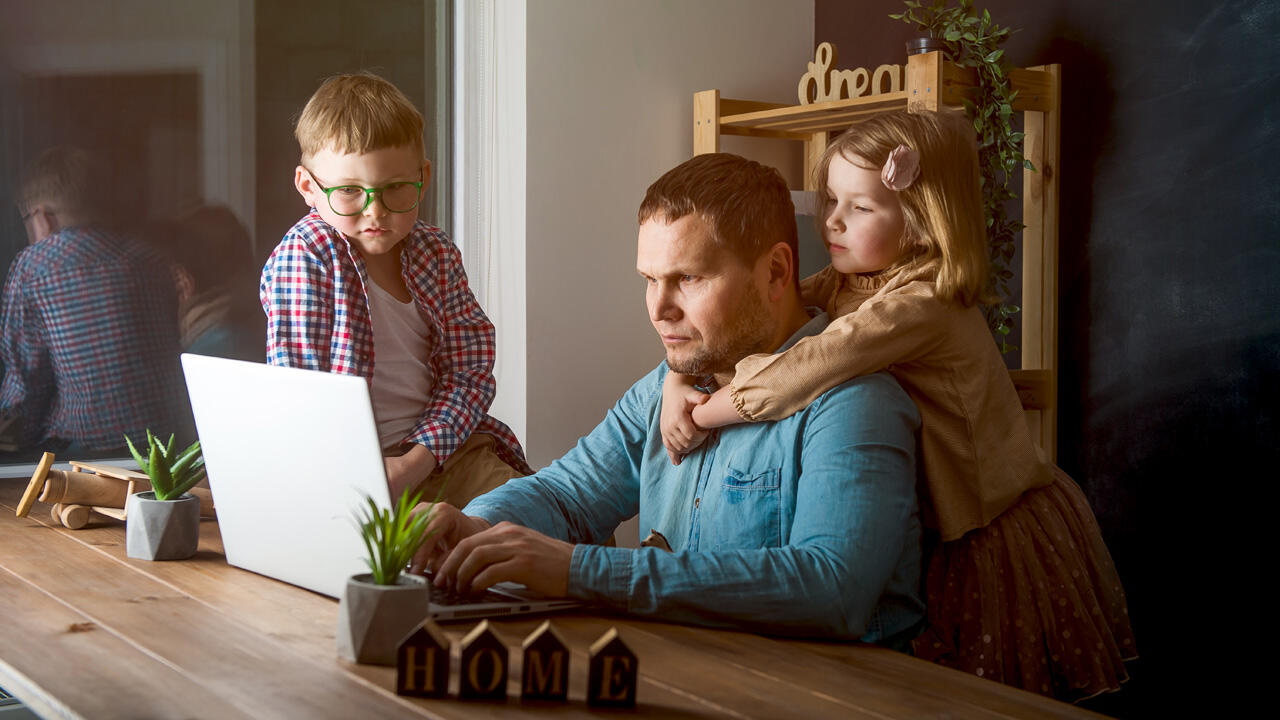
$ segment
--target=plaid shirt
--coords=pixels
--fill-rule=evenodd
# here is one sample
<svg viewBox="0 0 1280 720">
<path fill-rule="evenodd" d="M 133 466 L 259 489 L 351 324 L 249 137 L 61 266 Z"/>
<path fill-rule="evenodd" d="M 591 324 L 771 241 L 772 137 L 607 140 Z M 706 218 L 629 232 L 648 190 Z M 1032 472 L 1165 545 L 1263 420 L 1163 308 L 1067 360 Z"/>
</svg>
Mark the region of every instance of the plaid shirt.
<svg viewBox="0 0 1280 720">
<path fill-rule="evenodd" d="M 436 381 L 422 416 L 404 443 L 418 443 L 430 449 L 441 465 L 474 431 L 494 435 L 497 454 L 512 467 L 531 474 L 518 441 L 508 426 L 486 414 L 497 387 L 491 370 L 495 359 L 495 330 L 470 291 L 459 253 L 443 231 L 418 220 L 401 249 L 402 277 L 431 333 L 431 362 Z M 363 258 L 342 235 L 313 211 L 294 225 L 268 259 L 261 275 L 260 298 L 267 315 L 267 363 L 372 378 L 374 363 L 373 331 L 365 288 L 369 280 Z"/>
<path fill-rule="evenodd" d="M 4 291 L 0 351 L 4 369 L 0 409 L 5 417 L 21 416 L 21 436 L 24 446 L 59 440 L 74 442 L 87 451 L 122 448 L 124 433 L 137 441 L 149 426 L 158 433 L 183 432 L 181 404 L 185 399 L 180 368 L 176 298 L 171 265 L 149 247 L 130 239 L 88 228 L 67 228 L 23 249 L 12 263 Z"/>
</svg>

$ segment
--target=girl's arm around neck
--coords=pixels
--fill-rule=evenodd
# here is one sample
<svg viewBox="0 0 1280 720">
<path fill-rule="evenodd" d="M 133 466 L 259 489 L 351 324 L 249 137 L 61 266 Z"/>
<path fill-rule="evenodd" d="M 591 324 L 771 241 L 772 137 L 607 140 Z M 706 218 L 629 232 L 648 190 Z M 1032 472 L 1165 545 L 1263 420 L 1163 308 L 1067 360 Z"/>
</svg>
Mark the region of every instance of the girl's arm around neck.
<svg viewBox="0 0 1280 720">
<path fill-rule="evenodd" d="M 744 422 L 734 405 L 728 387 L 721 388 L 710 396 L 706 402 L 695 407 L 692 412 L 693 421 L 702 429 L 710 429 Z"/>
</svg>

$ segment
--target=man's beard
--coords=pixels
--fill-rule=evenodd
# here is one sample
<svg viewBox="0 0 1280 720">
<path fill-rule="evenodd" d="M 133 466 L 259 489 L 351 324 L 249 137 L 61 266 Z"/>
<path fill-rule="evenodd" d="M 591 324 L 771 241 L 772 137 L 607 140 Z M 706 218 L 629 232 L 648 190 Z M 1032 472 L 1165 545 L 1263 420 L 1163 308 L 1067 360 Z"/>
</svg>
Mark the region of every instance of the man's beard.
<svg viewBox="0 0 1280 720">
<path fill-rule="evenodd" d="M 770 351 L 769 342 L 773 333 L 773 319 L 764 302 L 754 288 L 747 288 L 744 296 L 719 334 L 719 340 L 712 345 L 704 339 L 702 346 L 687 357 L 673 361 L 669 352 L 666 363 L 672 371 L 693 376 L 703 376 L 731 371 L 739 360 L 752 354 Z"/>
</svg>

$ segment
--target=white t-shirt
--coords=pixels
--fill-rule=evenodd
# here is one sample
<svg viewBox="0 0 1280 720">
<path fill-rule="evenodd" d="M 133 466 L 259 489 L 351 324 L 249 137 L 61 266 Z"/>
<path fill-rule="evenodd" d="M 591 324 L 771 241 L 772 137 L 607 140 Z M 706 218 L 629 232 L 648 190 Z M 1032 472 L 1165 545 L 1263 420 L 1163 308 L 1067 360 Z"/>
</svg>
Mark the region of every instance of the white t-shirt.
<svg viewBox="0 0 1280 720">
<path fill-rule="evenodd" d="M 429 361 L 432 349 L 432 331 L 419 313 L 413 301 L 402 303 L 371 280 L 368 285 L 369 308 L 373 330 L 374 354 L 374 371 L 371 383 L 371 396 L 381 447 L 386 448 L 395 446 L 405 439 L 417 424 L 426 406 L 434 385 L 434 374 Z"/>
</svg>

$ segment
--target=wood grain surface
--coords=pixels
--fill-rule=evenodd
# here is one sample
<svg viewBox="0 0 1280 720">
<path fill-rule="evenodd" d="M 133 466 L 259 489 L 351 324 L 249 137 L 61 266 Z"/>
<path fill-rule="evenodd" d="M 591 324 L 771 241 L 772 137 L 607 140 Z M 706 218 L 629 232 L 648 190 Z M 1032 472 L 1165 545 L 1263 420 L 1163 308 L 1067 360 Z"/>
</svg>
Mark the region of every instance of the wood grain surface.
<svg viewBox="0 0 1280 720">
<path fill-rule="evenodd" d="M 458 700 L 458 642 L 475 623 L 441 625 L 454 645 L 450 699 L 405 698 L 395 695 L 395 668 L 345 663 L 335 652 L 336 600 L 226 565 L 215 521 L 203 521 L 199 553 L 185 562 L 149 562 L 125 557 L 123 523 L 96 515 L 84 529 L 71 530 L 54 525 L 45 506 L 21 519 L 15 513 L 26 479 L 0 480 L 0 609 L 7 630 L 0 646 L 0 684 L 44 717 L 93 718 L 241 717 L 372 718 L 388 717 L 497 718 L 541 716 L 598 717 L 603 711 L 585 705 L 588 647 L 614 626 L 639 660 L 638 706 L 627 715 L 670 718 L 1098 717 L 1079 709 L 873 646 L 782 639 L 585 612 L 551 616 L 556 629 L 571 651 L 568 705 L 520 703 L 521 643 L 546 617 L 490 621 L 512 650 L 507 702 L 470 702 Z"/>
</svg>

